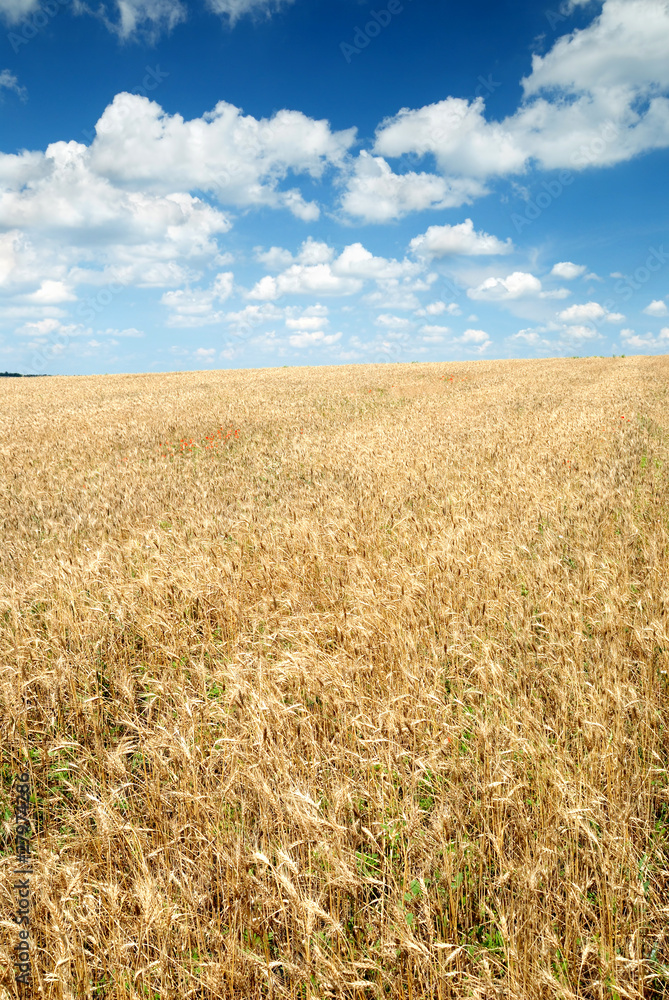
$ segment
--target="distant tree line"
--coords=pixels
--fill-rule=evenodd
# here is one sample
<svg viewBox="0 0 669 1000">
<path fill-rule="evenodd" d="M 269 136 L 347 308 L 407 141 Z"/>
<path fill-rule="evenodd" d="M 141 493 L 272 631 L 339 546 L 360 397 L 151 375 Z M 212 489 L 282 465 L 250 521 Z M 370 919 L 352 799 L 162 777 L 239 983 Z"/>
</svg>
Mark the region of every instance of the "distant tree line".
<svg viewBox="0 0 669 1000">
<path fill-rule="evenodd" d="M 0 377 L 49 377 L 45 374 L 29 374 L 6 372 L 0 373 Z"/>
</svg>

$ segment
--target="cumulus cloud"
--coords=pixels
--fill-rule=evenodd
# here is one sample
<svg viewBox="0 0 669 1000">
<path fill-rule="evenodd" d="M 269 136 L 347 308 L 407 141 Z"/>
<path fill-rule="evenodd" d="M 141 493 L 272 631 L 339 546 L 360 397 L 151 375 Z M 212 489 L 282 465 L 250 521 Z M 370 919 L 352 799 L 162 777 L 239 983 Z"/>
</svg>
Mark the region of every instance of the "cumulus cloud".
<svg viewBox="0 0 669 1000">
<path fill-rule="evenodd" d="M 461 315 L 461 310 L 457 303 L 451 303 L 447 304 L 440 300 L 428 304 L 424 307 L 416 311 L 416 315 L 421 317 L 426 316 L 438 316 L 444 313 L 451 315 Z"/>
<path fill-rule="evenodd" d="M 420 307 L 420 301 L 412 289 L 401 286 L 398 281 L 379 282 L 380 288 L 363 296 L 363 301 L 371 307 L 381 309 L 415 311 Z"/>
<path fill-rule="evenodd" d="M 347 151 L 355 139 L 356 128 L 332 132 L 327 121 L 310 119 L 299 111 L 279 110 L 269 119 L 257 120 L 226 101 L 220 101 L 213 110 L 187 122 L 179 115 L 168 115 L 158 104 L 138 95 L 118 93 L 96 124 L 96 136 L 90 148 L 90 169 L 114 183 L 139 186 L 143 191 L 157 192 L 202 190 L 212 194 L 219 203 L 241 207 L 264 206 L 284 208 L 305 221 L 314 221 L 319 215 L 318 205 L 304 201 L 299 189 L 279 190 L 278 185 L 290 172 L 320 179 L 328 166 L 341 166 Z"/>
<path fill-rule="evenodd" d="M 27 253 L 48 257 L 49 248 L 56 259 L 69 259 L 72 267 L 79 261 L 88 263 L 95 254 L 112 262 L 127 263 L 123 250 L 141 267 L 153 262 L 216 253 L 216 235 L 229 231 L 230 221 L 226 215 L 187 192 L 152 193 L 128 186 L 118 186 L 92 168 L 89 148 L 83 144 L 72 141 L 51 143 L 43 154 L 0 155 L 0 226 L 21 234 L 14 239 L 14 256 Z M 40 278 L 54 278 L 54 274 L 42 274 Z"/>
<path fill-rule="evenodd" d="M 362 290 L 363 282 L 357 278 L 343 277 L 334 273 L 331 264 L 321 264 L 309 266 L 295 264 L 276 277 L 267 275 L 260 279 L 248 293 L 248 299 L 267 300 L 276 300 L 285 295 L 308 294 L 340 296 L 351 295 Z"/>
<path fill-rule="evenodd" d="M 532 55 L 532 73 L 522 81 L 524 92 L 530 94 L 552 88 L 560 88 L 570 92 L 585 91 L 595 92 L 605 88 L 633 88 L 644 92 L 651 83 L 669 86 L 669 67 L 666 56 L 669 36 L 669 9 L 665 0 L 605 0 L 601 12 L 589 26 L 560 37 L 546 56 Z"/>
<path fill-rule="evenodd" d="M 435 210 L 461 206 L 486 193 L 484 186 L 478 181 L 468 178 L 456 178 L 446 179 L 435 174 L 408 172 L 400 175 L 395 173 L 383 157 L 374 157 L 365 151 L 361 151 L 347 182 L 341 201 L 341 207 L 346 214 L 366 222 L 383 223 L 399 219 L 414 211 Z"/>
<path fill-rule="evenodd" d="M 193 324 L 199 302 L 207 314 L 202 292 L 186 292 L 201 280 L 204 266 L 219 266 L 231 258 L 221 253 L 217 240 L 231 229 L 231 217 L 197 193 L 205 190 L 234 208 L 265 207 L 284 209 L 307 221 L 318 216 L 318 206 L 305 201 L 299 191 L 280 190 L 283 178 L 301 173 L 317 181 L 324 170 L 341 163 L 356 130 L 333 133 L 325 121 L 314 121 L 297 112 L 279 111 L 270 119 L 258 120 L 223 102 L 211 112 L 190 121 L 163 112 L 160 106 L 140 96 L 119 93 L 99 118 L 93 143 L 57 141 L 40 151 L 0 154 L 0 290 L 37 309 L 76 296 L 78 286 L 111 283 L 124 286 L 182 289 L 174 303 L 173 322 L 185 323 L 187 299 Z M 304 267 L 331 260 L 335 252 L 316 240 L 306 240 L 297 258 Z M 293 257 L 274 248 L 267 252 L 281 271 Z M 350 290 L 356 283 L 337 282 Z"/>
<path fill-rule="evenodd" d="M 662 317 L 667 315 L 669 311 L 667 308 L 666 303 L 662 300 L 653 300 L 650 304 L 643 309 L 643 312 L 648 315 L 656 317 Z"/>
<path fill-rule="evenodd" d="M 482 186 L 486 177 L 522 171 L 527 157 L 507 127 L 497 123 L 488 123 L 484 116 L 484 100 L 479 97 L 471 103 L 465 99 L 449 97 L 441 101 L 415 110 L 403 108 L 394 116 L 383 121 L 377 130 L 373 151 L 384 156 L 397 157 L 410 152 L 420 155 L 433 154 L 440 169 L 448 176 L 463 176 L 477 179 Z"/>
<path fill-rule="evenodd" d="M 592 301 L 584 304 L 576 304 L 567 308 L 558 314 L 558 318 L 564 322 L 574 322 L 585 321 L 596 322 L 602 320 L 609 322 L 616 323 L 622 322 L 625 318 L 623 314 L 610 312 L 599 303 Z"/>
<path fill-rule="evenodd" d="M 414 325 L 412 321 L 404 317 L 400 317 L 390 314 L 381 314 L 376 317 L 374 323 L 379 326 L 394 330 L 410 330 Z"/>
<path fill-rule="evenodd" d="M 301 309 L 294 307 L 288 307 L 285 311 L 285 325 L 289 330 L 300 331 L 311 331 L 324 330 L 329 324 L 328 311 L 328 307 L 318 303 L 306 309 Z"/>
<path fill-rule="evenodd" d="M 570 262 L 558 262 L 553 267 L 550 272 L 552 276 L 556 276 L 566 280 L 572 280 L 584 274 L 587 269 L 585 265 L 580 265 Z"/>
<path fill-rule="evenodd" d="M 576 340 L 578 341 L 597 337 L 597 330 L 581 324 L 574 324 L 566 327 L 563 332 L 562 339 L 567 340 Z"/>
<path fill-rule="evenodd" d="M 164 293 L 160 302 L 169 308 L 170 314 L 167 321 L 170 327 L 197 327 L 221 322 L 225 316 L 217 306 L 229 298 L 232 293 L 234 280 L 232 272 L 225 272 L 218 275 L 210 288 L 182 289 Z"/>
<path fill-rule="evenodd" d="M 503 241 L 484 232 L 475 232 L 471 218 L 467 218 L 464 222 L 456 225 L 430 226 L 425 233 L 414 238 L 410 243 L 410 250 L 418 255 L 429 259 L 440 258 L 450 255 L 494 255 L 511 253 L 514 248 L 510 238 Z"/>
<path fill-rule="evenodd" d="M 65 283 L 61 281 L 46 280 L 41 283 L 39 288 L 35 291 L 26 295 L 24 300 L 43 305 L 51 305 L 76 300 L 76 296 L 72 293 L 71 289 L 67 287 Z"/>
<path fill-rule="evenodd" d="M 491 340 L 486 332 L 478 329 L 467 329 L 462 336 L 455 338 L 455 342 L 465 345 L 477 345 L 478 350 L 482 352 L 491 344 Z"/>
<path fill-rule="evenodd" d="M 506 342 L 512 346 L 519 344 L 530 346 L 543 349 L 554 347 L 554 342 L 541 335 L 549 331 L 545 328 L 526 328 L 508 337 Z"/>
<path fill-rule="evenodd" d="M 426 324 L 419 328 L 419 332 L 425 342 L 436 343 L 440 343 L 444 341 L 446 337 L 451 334 L 451 329 L 448 327 L 440 325 Z"/>
<path fill-rule="evenodd" d="M 628 329 L 621 330 L 621 338 L 628 347 L 635 348 L 643 351 L 656 350 L 665 353 L 669 348 L 669 327 L 664 327 L 656 337 L 650 333 L 644 335 L 637 335 L 634 330 Z"/>
<path fill-rule="evenodd" d="M 306 331 L 290 335 L 288 339 L 291 347 L 296 348 L 308 348 L 318 346 L 331 346 L 336 343 L 341 339 L 342 334 L 339 332 L 332 334 L 327 334 L 322 330 Z"/>
<path fill-rule="evenodd" d="M 540 280 L 529 273 L 516 271 L 504 278 L 498 277 L 490 277 L 476 287 L 468 289 L 467 293 L 468 297 L 475 300 L 490 301 L 506 301 L 539 294 L 542 289 Z"/>
<path fill-rule="evenodd" d="M 416 109 L 403 108 L 377 128 L 373 152 L 383 157 L 431 154 L 444 177 L 474 179 L 483 185 L 489 177 L 523 173 L 532 162 L 544 169 L 581 169 L 626 161 L 643 152 L 669 146 L 669 59 L 669 4 L 664 0 L 605 0 L 600 14 L 586 27 L 559 38 L 545 56 L 533 55 L 531 74 L 522 80 L 524 98 L 515 112 L 501 121 L 488 120 L 481 96 L 473 101 L 453 97 Z"/>
<path fill-rule="evenodd" d="M 387 286 L 399 279 L 416 276 L 420 270 L 420 265 L 409 260 L 399 261 L 375 256 L 359 242 L 346 246 L 340 255 L 334 259 L 334 252 L 325 244 L 309 240 L 303 244 L 296 261 L 278 275 L 265 275 L 248 293 L 249 299 L 275 300 L 287 294 L 308 294 L 346 296 L 361 291 L 366 280 L 374 280 Z"/>
</svg>

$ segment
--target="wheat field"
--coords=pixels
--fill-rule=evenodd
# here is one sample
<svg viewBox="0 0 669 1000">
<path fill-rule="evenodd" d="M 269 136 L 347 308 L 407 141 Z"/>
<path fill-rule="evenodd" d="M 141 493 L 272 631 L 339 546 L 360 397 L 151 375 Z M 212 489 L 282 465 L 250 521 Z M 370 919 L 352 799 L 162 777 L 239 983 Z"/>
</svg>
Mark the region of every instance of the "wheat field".
<svg viewBox="0 0 669 1000">
<path fill-rule="evenodd" d="M 0 408 L 0 687 L 2 734 L 0 997 L 196 1000 L 220 998 L 465 998 L 636 1000 L 669 996 L 669 558 L 669 357 L 638 357 L 360 366 L 3 380 Z M 13 806 L 17 775 L 27 770 L 31 789 L 30 986 L 17 983 L 12 950 L 18 939 Z"/>
</svg>

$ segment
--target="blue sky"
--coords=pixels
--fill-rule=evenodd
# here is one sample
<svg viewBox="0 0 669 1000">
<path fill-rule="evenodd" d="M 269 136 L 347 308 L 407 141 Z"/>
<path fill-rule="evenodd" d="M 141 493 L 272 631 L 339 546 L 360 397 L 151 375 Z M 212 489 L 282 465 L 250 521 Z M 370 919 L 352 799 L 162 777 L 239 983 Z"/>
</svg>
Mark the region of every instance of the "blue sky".
<svg viewBox="0 0 669 1000">
<path fill-rule="evenodd" d="M 74 374 L 603 354 L 663 354 L 669 349 L 669 3 L 662 0 L 558 0 L 461 4 L 414 0 L 0 0 L 0 370 Z"/>
</svg>

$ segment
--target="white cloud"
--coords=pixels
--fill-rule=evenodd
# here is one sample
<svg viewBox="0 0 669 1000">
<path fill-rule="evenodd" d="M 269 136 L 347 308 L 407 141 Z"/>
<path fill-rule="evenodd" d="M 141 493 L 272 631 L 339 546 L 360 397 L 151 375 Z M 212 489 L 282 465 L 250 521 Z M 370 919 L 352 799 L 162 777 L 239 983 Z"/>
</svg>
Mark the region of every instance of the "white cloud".
<svg viewBox="0 0 669 1000">
<path fill-rule="evenodd" d="M 479 329 L 468 329 L 460 336 L 452 338 L 450 342 L 453 346 L 461 346 L 470 351 L 481 354 L 483 353 L 491 346 L 492 342 L 487 333 Z"/>
<path fill-rule="evenodd" d="M 667 59 L 669 36 L 669 8 L 665 0 L 605 0 L 601 12 L 589 26 L 560 37 L 546 56 L 533 55 L 531 75 L 522 81 L 524 92 L 528 94 L 557 87 L 569 92 L 588 91 L 595 92 L 603 88 L 633 88 L 644 92 L 652 81 L 665 86 L 669 85 L 669 65 Z"/>
<path fill-rule="evenodd" d="M 606 315 L 606 311 L 598 302 L 590 302 L 583 304 L 576 304 L 569 307 L 558 314 L 559 319 L 566 322 L 585 320 L 596 320 L 603 319 Z"/>
<path fill-rule="evenodd" d="M 310 332 L 306 331 L 296 334 L 291 335 L 288 339 L 291 347 L 296 348 L 306 348 L 318 346 L 330 346 L 338 342 L 342 336 L 341 331 L 334 334 L 327 334 L 321 330 Z"/>
<path fill-rule="evenodd" d="M 230 217 L 193 192 L 213 189 L 219 199 L 241 207 L 258 206 L 282 207 L 307 220 L 317 216 L 318 206 L 310 206 L 298 193 L 278 189 L 287 174 L 303 173 L 316 180 L 327 167 L 340 164 L 356 130 L 332 134 L 326 121 L 314 121 L 297 112 L 279 111 L 270 119 L 257 120 L 222 102 L 211 112 L 189 122 L 165 112 L 148 99 L 125 93 L 117 95 L 99 119 L 91 146 L 76 141 L 50 143 L 45 150 L 0 155 L 0 289 L 37 309 L 47 302 L 66 301 L 80 285 L 113 284 L 120 286 L 176 288 L 196 285 L 205 273 L 203 266 L 220 266 L 231 258 L 221 252 L 217 240 L 231 228 Z M 332 259 L 334 251 L 312 238 L 303 244 L 297 259 L 303 265 Z M 280 267 L 292 257 L 274 247 L 268 253 Z"/>
<path fill-rule="evenodd" d="M 254 327 L 267 323 L 274 323 L 284 318 L 284 312 L 271 303 L 260 305 L 251 304 L 238 311 L 229 312 L 224 316 L 233 331 L 240 334 L 251 331 Z"/>
<path fill-rule="evenodd" d="M 13 157 L 0 154 L 0 175 L 4 181 L 0 193 L 0 226 L 30 234 L 32 240 L 49 241 L 65 244 L 65 253 L 72 259 L 90 260 L 92 251 L 99 247 L 99 253 L 114 256 L 114 248 L 128 248 L 135 259 L 158 260 L 215 252 L 218 248 L 212 237 L 230 229 L 230 222 L 222 213 L 187 193 L 158 194 L 135 190 L 130 186 L 118 187 L 92 169 L 90 151 L 85 145 L 72 141 L 54 143 L 36 157 Z M 54 252 L 63 254 L 63 248 L 54 246 Z"/>
<path fill-rule="evenodd" d="M 302 244 L 296 256 L 286 249 L 274 246 L 265 252 L 260 246 L 254 249 L 256 260 L 271 271 L 281 271 L 296 263 L 301 264 L 312 265 L 331 262 L 335 255 L 335 251 L 327 243 L 317 240 L 310 236 Z"/>
<path fill-rule="evenodd" d="M 375 308 L 387 310 L 397 310 L 416 311 L 420 306 L 420 302 L 413 290 L 403 287 L 397 281 L 379 282 L 379 287 L 376 291 L 368 293 L 363 297 L 363 301 L 368 305 Z"/>
<path fill-rule="evenodd" d="M 413 328 L 414 325 L 412 321 L 406 318 L 400 317 L 390 314 L 379 314 L 375 320 L 375 324 L 393 330 L 407 330 Z"/>
<path fill-rule="evenodd" d="M 621 338 L 628 347 L 636 348 L 643 351 L 648 350 L 655 350 L 666 352 L 669 350 L 669 327 L 664 327 L 657 336 L 653 336 L 650 332 L 645 335 L 636 335 L 634 330 L 626 329 L 621 331 Z"/>
<path fill-rule="evenodd" d="M 311 221 L 318 217 L 318 206 L 305 202 L 299 190 L 280 191 L 277 185 L 291 172 L 319 179 L 328 165 L 342 165 L 346 152 L 354 141 L 356 128 L 332 133 L 327 121 L 310 119 L 299 111 L 279 110 L 269 119 L 256 119 L 249 115 L 243 116 L 237 107 L 222 100 L 201 118 L 185 121 L 179 114 L 169 115 L 156 103 L 137 95 L 117 94 L 96 125 L 96 136 L 90 148 L 90 169 L 114 182 L 159 192 L 199 189 L 211 193 L 221 203 L 243 207 L 265 205 L 276 208 L 285 208 L 302 220 Z"/>
<path fill-rule="evenodd" d="M 110 337 L 116 337 L 136 339 L 141 339 L 146 335 L 141 331 L 133 327 L 134 328 L 126 328 L 121 330 L 110 328 L 103 331 L 97 331 L 98 334 L 104 335 Z"/>
<path fill-rule="evenodd" d="M 608 322 L 617 323 L 624 321 L 624 315 L 619 313 L 611 313 L 607 309 L 597 302 L 592 301 L 584 304 L 576 304 L 567 308 L 558 314 L 558 318 L 564 322 L 572 322 L 585 321 L 596 322 L 600 320 L 604 320 Z"/>
<path fill-rule="evenodd" d="M 75 336 L 79 336 L 92 333 L 91 329 L 83 329 L 79 324 L 63 324 L 57 319 L 51 317 L 38 320 L 29 321 L 15 330 L 16 334 L 23 336 L 27 336 L 39 338 L 44 338 L 51 337 L 56 334 L 60 334 L 68 337 Z"/>
<path fill-rule="evenodd" d="M 648 315 L 656 317 L 662 317 L 667 315 L 669 311 L 664 301 L 660 300 L 653 300 L 650 304 L 643 309 L 643 312 Z"/>
<path fill-rule="evenodd" d="M 329 324 L 329 320 L 327 316 L 329 309 L 325 306 L 317 304 L 302 311 L 290 306 L 286 311 L 286 317 L 285 322 L 288 329 L 300 331 L 311 331 L 324 330 Z"/>
<path fill-rule="evenodd" d="M 284 6 L 293 2 L 293 0 L 207 0 L 207 4 L 214 13 L 221 14 L 228 17 L 232 26 L 244 15 L 263 15 L 268 18 L 273 12 L 280 10 Z"/>
<path fill-rule="evenodd" d="M 100 18 L 108 29 L 124 41 L 139 37 L 151 43 L 156 41 L 161 34 L 168 33 L 178 24 L 187 19 L 187 7 L 179 0 L 116 0 L 108 5 L 103 3 L 95 10 L 88 5 L 87 0 L 81 0 L 73 7 L 77 14 L 87 13 Z"/>
<path fill-rule="evenodd" d="M 552 341 L 541 336 L 542 333 L 549 332 L 544 328 L 526 328 L 507 338 L 507 342 L 513 345 L 520 343 L 539 348 L 550 348 L 554 346 Z"/>
<path fill-rule="evenodd" d="M 414 211 L 437 210 L 461 206 L 486 193 L 484 186 L 478 181 L 466 178 L 446 179 L 434 174 L 410 172 L 397 175 L 382 157 L 375 157 L 363 150 L 359 154 L 341 199 L 341 207 L 346 214 L 366 222 L 382 223 L 399 219 Z"/>
<path fill-rule="evenodd" d="M 550 272 L 552 276 L 560 277 L 565 280 L 571 280 L 584 274 L 587 269 L 585 265 L 578 265 L 571 262 L 558 262 L 553 267 Z"/>
<path fill-rule="evenodd" d="M 539 293 L 539 297 L 545 299 L 563 299 L 569 296 L 571 293 L 567 288 L 559 288 L 554 290 L 547 290 Z"/>
<path fill-rule="evenodd" d="M 0 71 L 0 100 L 2 90 L 5 90 L 16 93 L 19 98 L 24 102 L 27 98 L 27 92 L 25 88 L 19 84 L 16 76 L 7 69 Z"/>
<path fill-rule="evenodd" d="M 441 258 L 447 255 L 487 255 L 506 254 L 512 252 L 514 246 L 510 238 L 502 242 L 496 237 L 483 232 L 475 232 L 471 218 L 467 218 L 464 222 L 456 225 L 430 226 L 425 233 L 414 238 L 410 243 L 410 250 L 419 255 L 430 259 Z"/>
<path fill-rule="evenodd" d="M 333 262 L 333 271 L 338 274 L 378 280 L 385 279 L 396 279 L 401 277 L 417 275 L 421 269 L 419 264 L 407 260 L 401 261 L 373 256 L 361 243 L 357 242 L 346 247 L 338 258 Z"/>
<path fill-rule="evenodd" d="M 309 266 L 294 264 L 284 272 L 275 277 L 267 275 L 260 279 L 246 295 L 250 299 L 275 301 L 285 295 L 296 295 L 307 294 L 341 296 L 353 295 L 364 287 L 361 279 L 350 277 L 343 277 L 334 273 L 331 264 L 321 264 Z"/>
<path fill-rule="evenodd" d="M 428 316 L 438 316 L 444 313 L 451 315 L 461 315 L 461 310 L 457 303 L 453 303 L 447 304 L 442 301 L 437 301 L 427 305 L 423 308 L 416 311 L 416 315 L 421 317 Z"/>
<path fill-rule="evenodd" d="M 488 334 L 482 330 L 468 329 L 462 336 L 456 339 L 462 343 L 472 343 L 481 344 L 489 341 Z"/>
<path fill-rule="evenodd" d="M 473 179 L 483 184 L 490 177 L 523 173 L 533 160 L 543 169 L 581 169 L 626 161 L 643 152 L 669 146 L 669 59 L 669 4 L 664 0 L 605 0 L 601 12 L 588 27 L 559 38 L 545 56 L 533 55 L 532 73 L 522 81 L 524 97 L 516 111 L 501 121 L 487 120 L 483 98 L 470 101 L 453 97 L 416 109 L 405 108 L 379 125 L 373 151 L 383 157 L 398 157 L 407 153 L 432 154 L 445 178 Z"/>
<path fill-rule="evenodd" d="M 266 250 L 261 247 L 254 248 L 255 258 L 260 263 L 269 271 L 279 271 L 283 270 L 292 264 L 294 260 L 292 254 L 287 250 L 278 246 L 273 246 Z"/>
<path fill-rule="evenodd" d="M 218 275 L 209 289 L 182 289 L 164 293 L 160 301 L 171 310 L 167 321 L 168 325 L 174 327 L 197 327 L 221 322 L 226 317 L 215 304 L 223 303 L 233 292 L 233 272 L 225 272 Z"/>
<path fill-rule="evenodd" d="M 541 292 L 541 283 L 539 279 L 529 273 L 521 272 L 514 272 L 505 278 L 491 277 L 476 287 L 468 289 L 467 293 L 468 297 L 475 300 L 492 301 L 505 301 L 518 299 L 527 296 L 536 295 Z"/>
<path fill-rule="evenodd" d="M 249 299 L 274 300 L 288 294 L 308 294 L 346 296 L 361 291 L 366 280 L 374 280 L 387 286 L 400 279 L 415 278 L 421 266 L 409 260 L 400 261 L 374 256 L 360 243 L 347 245 L 337 259 L 327 244 L 308 239 L 302 246 L 296 262 L 276 276 L 267 275 L 258 281 L 248 294 Z"/>
<path fill-rule="evenodd" d="M 39 5 L 39 0 L 0 0 L 0 12 L 9 25 L 16 24 L 28 17 Z"/>
<path fill-rule="evenodd" d="M 168 33 L 178 24 L 187 19 L 187 6 L 179 0 L 112 0 L 107 4 L 102 3 L 94 9 L 84 0 L 80 0 L 73 6 L 76 14 L 88 14 L 99 18 L 109 30 L 124 41 L 138 36 L 153 42 L 163 33 Z M 207 6 L 216 14 L 221 15 L 233 28 L 239 19 L 246 15 L 268 17 L 294 0 L 207 0 Z M 10 24 L 15 24 L 32 14 L 41 7 L 40 0 L 0 0 L 0 12 Z"/>
<path fill-rule="evenodd" d="M 201 360 L 211 364 L 215 359 L 216 349 L 196 348 L 193 353 L 194 360 Z"/>
<path fill-rule="evenodd" d="M 42 281 L 40 286 L 36 291 L 25 296 L 26 301 L 34 302 L 38 304 L 45 305 L 59 304 L 63 302 L 76 300 L 76 296 L 72 292 L 62 281 L 47 280 Z"/>
<path fill-rule="evenodd" d="M 594 328 L 576 324 L 567 326 L 563 332 L 563 339 L 570 340 L 577 340 L 592 339 L 597 337 L 597 332 Z"/>
<path fill-rule="evenodd" d="M 485 177 L 522 171 L 527 157 L 507 127 L 497 123 L 488 124 L 484 117 L 484 103 L 481 97 L 472 102 L 459 98 L 448 97 L 444 100 L 415 110 L 403 108 L 394 116 L 383 121 L 377 130 L 374 151 L 383 156 L 398 157 L 406 153 L 433 154 L 440 169 L 449 177 L 458 176 L 476 179 L 482 187 Z"/>
<path fill-rule="evenodd" d="M 451 329 L 445 326 L 426 324 L 419 329 L 419 333 L 423 336 L 423 341 L 437 343 L 442 342 L 445 338 L 451 334 Z"/>
</svg>

